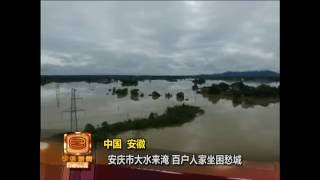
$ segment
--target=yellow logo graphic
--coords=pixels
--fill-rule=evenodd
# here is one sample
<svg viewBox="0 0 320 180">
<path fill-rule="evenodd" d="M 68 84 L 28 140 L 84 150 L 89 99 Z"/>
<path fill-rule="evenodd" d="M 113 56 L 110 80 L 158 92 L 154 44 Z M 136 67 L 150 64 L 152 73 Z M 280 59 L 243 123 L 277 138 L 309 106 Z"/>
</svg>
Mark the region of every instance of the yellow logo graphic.
<svg viewBox="0 0 320 180">
<path fill-rule="evenodd" d="M 89 164 L 89 162 L 92 162 L 92 157 L 91 153 L 92 151 L 92 147 L 91 143 L 92 139 L 91 134 L 86 132 L 72 132 L 74 133 L 70 133 L 64 134 L 64 155 L 62 158 L 64 162 L 66 162 L 67 167 L 70 168 L 88 168 Z"/>
</svg>

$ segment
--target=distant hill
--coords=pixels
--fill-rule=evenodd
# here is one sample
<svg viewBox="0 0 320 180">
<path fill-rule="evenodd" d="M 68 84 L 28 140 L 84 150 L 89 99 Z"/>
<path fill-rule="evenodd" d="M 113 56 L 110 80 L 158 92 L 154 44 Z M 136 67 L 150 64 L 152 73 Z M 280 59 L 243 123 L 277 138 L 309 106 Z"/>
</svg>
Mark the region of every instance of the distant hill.
<svg viewBox="0 0 320 180">
<path fill-rule="evenodd" d="M 217 74 L 209 74 L 199 75 L 199 77 L 205 79 L 224 80 L 231 80 L 235 81 L 243 79 L 247 81 L 279 81 L 280 77 L 280 74 L 276 72 L 267 70 L 263 70 L 265 71 L 241 71 L 243 72 L 228 71 L 223 73 Z"/>
<path fill-rule="evenodd" d="M 212 76 L 221 77 L 253 77 L 279 77 L 280 75 L 279 73 L 272 71 L 267 70 L 263 71 L 246 71 L 240 72 L 228 71 L 223 73 L 217 74 L 212 74 Z"/>
</svg>

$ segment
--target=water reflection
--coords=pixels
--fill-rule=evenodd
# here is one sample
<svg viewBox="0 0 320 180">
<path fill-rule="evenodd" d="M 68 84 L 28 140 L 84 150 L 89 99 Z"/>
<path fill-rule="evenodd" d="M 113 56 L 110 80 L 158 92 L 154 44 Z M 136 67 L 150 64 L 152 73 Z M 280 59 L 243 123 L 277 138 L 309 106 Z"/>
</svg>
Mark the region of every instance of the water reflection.
<svg viewBox="0 0 320 180">
<path fill-rule="evenodd" d="M 232 102 L 233 107 L 241 106 L 243 108 L 253 108 L 256 106 L 261 106 L 266 107 L 271 104 L 278 103 L 279 101 L 279 99 L 270 97 L 269 98 L 257 97 L 231 97 L 220 95 L 210 95 L 202 94 L 203 96 L 204 97 L 214 104 L 217 104 L 221 98 L 222 99 L 233 101 Z"/>
</svg>

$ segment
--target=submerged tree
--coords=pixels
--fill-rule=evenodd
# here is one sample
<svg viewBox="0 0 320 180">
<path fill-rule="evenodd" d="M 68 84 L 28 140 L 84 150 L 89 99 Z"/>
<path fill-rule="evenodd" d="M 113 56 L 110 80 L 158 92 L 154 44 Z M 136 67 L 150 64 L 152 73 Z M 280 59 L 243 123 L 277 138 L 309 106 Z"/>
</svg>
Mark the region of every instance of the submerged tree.
<svg viewBox="0 0 320 180">
<path fill-rule="evenodd" d="M 200 85 L 205 83 L 205 79 L 203 78 L 198 78 L 196 79 L 195 79 L 192 81 L 195 85 L 200 84 Z"/>
<path fill-rule="evenodd" d="M 182 92 L 178 92 L 176 95 L 176 99 L 179 101 L 183 101 L 184 99 L 184 93 Z"/>
<path fill-rule="evenodd" d="M 135 101 L 139 100 L 139 89 L 132 89 L 130 92 L 132 101 L 133 100 L 137 100 Z"/>
<path fill-rule="evenodd" d="M 116 89 L 115 91 L 115 95 L 116 93 L 118 98 L 122 98 L 126 96 L 127 96 L 128 92 L 128 88 L 123 88 L 125 89 Z"/>
<path fill-rule="evenodd" d="M 154 100 L 157 99 L 161 96 L 158 92 L 154 91 L 148 96 L 152 96 L 152 100 L 153 98 Z"/>
<path fill-rule="evenodd" d="M 165 96 L 168 100 L 169 99 L 173 96 L 172 94 L 168 92 L 168 93 L 165 94 Z"/>
<path fill-rule="evenodd" d="M 192 90 L 196 90 L 195 91 L 199 89 L 198 85 L 196 84 L 195 83 L 192 87 Z"/>
</svg>

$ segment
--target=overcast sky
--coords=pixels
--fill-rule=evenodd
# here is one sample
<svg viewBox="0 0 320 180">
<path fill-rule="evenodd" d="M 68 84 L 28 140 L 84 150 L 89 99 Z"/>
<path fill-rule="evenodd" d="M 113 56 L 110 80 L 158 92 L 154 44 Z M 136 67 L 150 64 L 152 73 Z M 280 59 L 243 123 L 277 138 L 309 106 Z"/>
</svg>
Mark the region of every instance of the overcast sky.
<svg viewBox="0 0 320 180">
<path fill-rule="evenodd" d="M 210 74 L 228 71 L 263 70 L 271 70 L 279 72 L 279 1 L 274 1 L 212 1 L 196 2 L 192 1 L 162 2 L 158 1 L 148 2 L 123 2 L 101 1 L 92 2 L 76 1 L 72 2 L 64 1 L 41 1 L 41 74 L 134 74 L 157 75 Z"/>
</svg>

